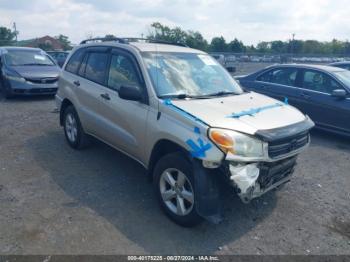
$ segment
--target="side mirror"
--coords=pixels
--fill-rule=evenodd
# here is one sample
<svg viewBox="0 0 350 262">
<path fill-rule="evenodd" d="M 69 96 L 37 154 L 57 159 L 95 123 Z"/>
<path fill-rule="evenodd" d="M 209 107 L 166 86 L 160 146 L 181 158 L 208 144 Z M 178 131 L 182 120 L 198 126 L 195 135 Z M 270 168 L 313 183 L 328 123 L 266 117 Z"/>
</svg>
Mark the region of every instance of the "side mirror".
<svg viewBox="0 0 350 262">
<path fill-rule="evenodd" d="M 332 95 L 333 97 L 341 99 L 345 99 L 347 95 L 347 92 L 345 90 L 341 89 L 335 89 L 337 90 L 333 90 Z"/>
<path fill-rule="evenodd" d="M 139 101 L 142 100 L 143 94 L 141 89 L 139 86 L 123 85 L 122 85 L 119 90 L 118 93 L 120 98 L 127 100 L 135 101 Z"/>
</svg>

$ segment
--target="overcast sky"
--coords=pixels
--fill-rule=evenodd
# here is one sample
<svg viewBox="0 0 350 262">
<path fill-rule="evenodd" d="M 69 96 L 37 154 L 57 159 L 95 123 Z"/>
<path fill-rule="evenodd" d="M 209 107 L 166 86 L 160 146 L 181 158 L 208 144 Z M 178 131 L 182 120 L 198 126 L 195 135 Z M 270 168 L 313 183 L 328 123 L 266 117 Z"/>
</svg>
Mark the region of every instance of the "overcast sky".
<svg viewBox="0 0 350 262">
<path fill-rule="evenodd" d="M 247 44 L 255 44 L 261 41 L 267 41 L 279 39 L 288 40 L 294 32 L 297 39 L 305 39 L 328 40 L 335 38 L 342 40 L 350 39 L 350 29 L 349 0 L 271 0 L 265 1 L 251 0 L 143 0 L 52 0 L 0 0 L 0 26 L 10 27 L 16 21 L 20 40 L 48 35 L 66 34 L 74 44 L 89 36 L 103 36 L 107 34 L 114 34 L 120 36 L 139 36 L 147 34 L 151 23 L 157 21 L 170 26 L 179 26 L 184 29 L 200 31 L 206 39 L 210 40 L 214 36 L 224 36 L 228 42 L 235 37 L 242 40 Z"/>
</svg>

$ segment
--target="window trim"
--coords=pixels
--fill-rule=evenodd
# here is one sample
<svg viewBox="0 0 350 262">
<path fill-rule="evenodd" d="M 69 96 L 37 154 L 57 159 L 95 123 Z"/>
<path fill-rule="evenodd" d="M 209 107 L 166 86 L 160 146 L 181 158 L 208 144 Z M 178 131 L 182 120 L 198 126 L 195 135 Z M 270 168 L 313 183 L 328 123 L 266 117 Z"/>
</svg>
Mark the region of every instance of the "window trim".
<svg viewBox="0 0 350 262">
<path fill-rule="evenodd" d="M 258 75 L 255 80 L 257 82 L 269 84 L 279 85 L 292 88 L 299 88 L 299 78 L 300 72 L 301 74 L 300 68 L 294 67 L 273 67 L 275 68 L 271 68 L 267 70 L 266 70 Z M 269 82 L 258 80 L 258 78 L 265 74 L 269 73 L 270 75 L 269 80 L 271 81 L 272 72 L 277 70 L 281 70 L 284 69 L 290 69 L 298 71 L 296 73 L 295 85 L 293 86 L 289 85 L 285 85 L 280 83 Z"/>
</svg>

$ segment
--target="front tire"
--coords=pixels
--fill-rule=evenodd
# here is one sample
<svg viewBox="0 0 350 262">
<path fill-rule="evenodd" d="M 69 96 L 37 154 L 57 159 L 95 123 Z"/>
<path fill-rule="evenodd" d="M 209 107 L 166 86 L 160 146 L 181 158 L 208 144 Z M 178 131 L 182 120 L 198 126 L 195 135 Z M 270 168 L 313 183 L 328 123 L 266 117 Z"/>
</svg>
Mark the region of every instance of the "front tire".
<svg viewBox="0 0 350 262">
<path fill-rule="evenodd" d="M 198 214 L 196 208 L 193 169 L 191 164 L 187 158 L 180 153 L 174 153 L 162 157 L 157 163 L 154 170 L 154 187 L 159 202 L 162 209 L 167 216 L 176 223 L 185 227 L 193 227 L 200 223 L 203 219 Z"/>
<path fill-rule="evenodd" d="M 84 148 L 89 145 L 90 140 L 88 136 L 84 131 L 81 124 L 79 117 L 76 111 L 73 106 L 69 106 L 65 109 L 64 113 L 63 122 L 65 136 L 68 143 L 72 148 L 76 149 L 80 149 Z"/>
<path fill-rule="evenodd" d="M 7 89 L 5 82 L 4 84 L 4 80 L 0 80 L 0 84 L 1 90 L 2 93 L 5 98 L 5 99 L 9 99 L 14 97 L 14 96 L 8 88 Z"/>
</svg>

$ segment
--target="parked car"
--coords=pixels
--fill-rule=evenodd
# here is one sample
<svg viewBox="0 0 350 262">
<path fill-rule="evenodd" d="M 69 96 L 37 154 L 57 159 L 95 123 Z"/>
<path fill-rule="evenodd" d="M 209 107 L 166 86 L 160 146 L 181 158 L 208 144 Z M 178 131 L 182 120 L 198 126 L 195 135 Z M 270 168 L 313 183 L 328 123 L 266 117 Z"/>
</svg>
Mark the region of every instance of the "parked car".
<svg viewBox="0 0 350 262">
<path fill-rule="evenodd" d="M 289 181 L 295 167 L 297 155 L 309 145 L 309 130 L 314 123 L 306 116 L 293 107 L 270 98 L 253 92 L 245 93 L 226 70 L 211 56 L 201 51 L 174 44 L 154 41 L 139 42 L 134 38 L 133 42 L 119 38 L 99 39 L 85 40 L 73 50 L 59 78 L 59 87 L 56 97 L 57 104 L 60 111 L 60 123 L 63 127 L 67 142 L 75 150 L 86 146 L 90 136 L 95 137 L 133 158 L 146 168 L 153 179 L 155 191 L 160 204 L 166 215 L 179 224 L 185 226 L 192 226 L 198 223 L 204 218 L 216 222 L 220 220 L 222 181 L 227 185 L 232 187 L 242 200 L 246 203 Z"/>
<path fill-rule="evenodd" d="M 225 67 L 225 56 L 221 54 L 212 54 L 211 56 L 218 61 L 221 65 Z"/>
<path fill-rule="evenodd" d="M 330 64 L 328 65 L 331 66 L 332 66 L 340 68 L 347 70 L 350 70 L 350 61 L 346 61 L 342 62 L 338 62 Z"/>
<path fill-rule="evenodd" d="M 326 66 L 310 65 L 301 65 L 292 64 L 288 65 L 278 65 L 267 68 L 247 76 L 237 77 L 240 83 L 245 89 L 257 92 L 283 101 L 287 97 L 290 104 L 296 107 L 306 114 L 310 116 L 318 128 L 341 134 L 350 135 L 350 72 L 340 68 Z"/>
<path fill-rule="evenodd" d="M 0 88 L 3 94 L 7 99 L 15 95 L 53 95 L 56 93 L 58 86 L 58 77 L 60 69 L 55 63 L 43 50 L 35 48 L 5 47 L 0 47 Z"/>
<path fill-rule="evenodd" d="M 57 64 L 61 67 L 63 66 L 69 54 L 69 52 L 65 51 L 48 51 L 47 53 L 53 58 L 54 58 Z"/>
</svg>

